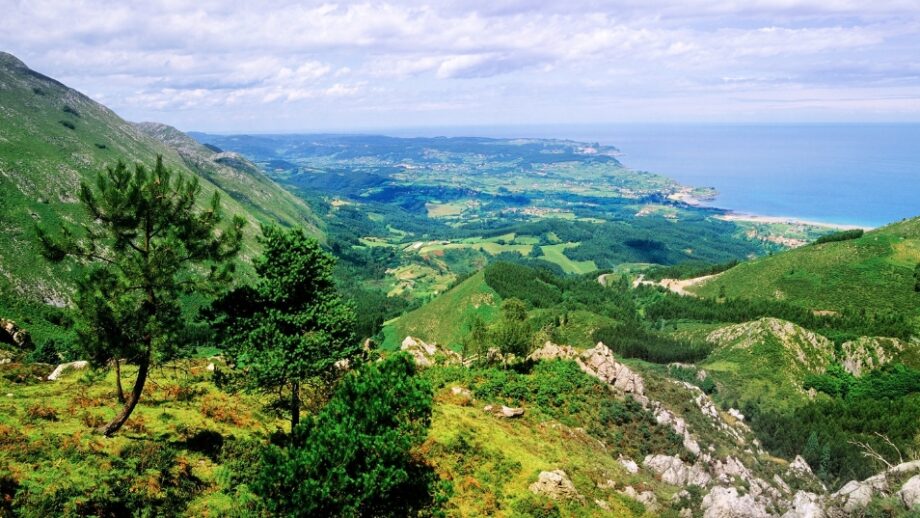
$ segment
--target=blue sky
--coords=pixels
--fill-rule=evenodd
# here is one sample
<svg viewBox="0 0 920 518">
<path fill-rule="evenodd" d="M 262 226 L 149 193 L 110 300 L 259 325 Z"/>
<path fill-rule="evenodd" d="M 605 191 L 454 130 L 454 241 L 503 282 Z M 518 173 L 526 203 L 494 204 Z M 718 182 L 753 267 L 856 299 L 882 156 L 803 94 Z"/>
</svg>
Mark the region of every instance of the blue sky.
<svg viewBox="0 0 920 518">
<path fill-rule="evenodd" d="M 616 1 L 468 0 L 364 2 L 329 2 L 178 0 L 142 1 L 0 0 L 0 49 L 14 53 L 33 68 L 80 89 L 131 120 L 156 120 L 187 130 L 231 132 L 380 129 L 417 126 L 617 123 L 632 122 L 723 122 L 920 121 L 920 0 L 638 0 Z"/>
</svg>

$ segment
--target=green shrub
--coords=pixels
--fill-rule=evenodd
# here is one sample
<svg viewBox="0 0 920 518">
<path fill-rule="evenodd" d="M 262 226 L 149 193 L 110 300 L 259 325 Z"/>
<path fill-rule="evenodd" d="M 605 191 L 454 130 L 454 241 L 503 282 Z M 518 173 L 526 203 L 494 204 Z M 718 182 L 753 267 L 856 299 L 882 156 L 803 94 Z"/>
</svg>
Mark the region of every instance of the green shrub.
<svg viewBox="0 0 920 518">
<path fill-rule="evenodd" d="M 405 516 L 430 505 L 434 491 L 434 477 L 426 467 L 418 464 L 412 457 L 412 450 L 420 445 L 426 436 L 431 414 L 432 390 L 428 381 L 414 375 L 414 363 L 405 355 L 398 355 L 380 363 L 366 365 L 363 369 L 347 374 L 330 401 L 320 412 L 297 427 L 291 437 L 264 450 L 259 470 L 252 487 L 262 499 L 268 514 L 284 516 Z"/>
<path fill-rule="evenodd" d="M 819 244 L 844 241 L 861 238 L 864 234 L 864 229 L 852 229 L 832 233 L 822 236 L 815 240 L 814 244 Z"/>
</svg>

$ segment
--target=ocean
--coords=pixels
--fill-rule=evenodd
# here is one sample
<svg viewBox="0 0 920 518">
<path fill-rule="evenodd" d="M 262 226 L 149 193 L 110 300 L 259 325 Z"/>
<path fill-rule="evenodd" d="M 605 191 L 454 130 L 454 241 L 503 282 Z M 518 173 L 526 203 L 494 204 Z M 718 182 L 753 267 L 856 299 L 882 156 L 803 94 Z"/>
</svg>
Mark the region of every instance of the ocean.
<svg viewBox="0 0 920 518">
<path fill-rule="evenodd" d="M 846 225 L 879 226 L 908 217 L 920 216 L 920 124 L 623 124 L 603 125 L 499 126 L 410 129 L 380 132 L 397 136 L 459 136 L 563 138 L 614 145 L 622 151 L 621 161 L 626 167 L 663 174 L 689 186 L 713 186 L 720 194 L 710 205 L 748 214 L 791 217 Z"/>
</svg>

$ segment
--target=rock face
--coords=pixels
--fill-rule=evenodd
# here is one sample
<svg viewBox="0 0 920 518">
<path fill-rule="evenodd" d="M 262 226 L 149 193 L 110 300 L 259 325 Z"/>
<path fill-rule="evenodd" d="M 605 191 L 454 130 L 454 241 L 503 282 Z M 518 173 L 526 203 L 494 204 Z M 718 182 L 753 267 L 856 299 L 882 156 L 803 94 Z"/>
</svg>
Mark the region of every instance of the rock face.
<svg viewBox="0 0 920 518">
<path fill-rule="evenodd" d="M 572 359 L 578 356 L 578 351 L 572 347 L 564 345 L 560 346 L 547 341 L 543 346 L 533 351 L 528 357 L 529 360 L 535 361 L 557 359 Z"/>
<path fill-rule="evenodd" d="M 817 494 L 803 491 L 797 491 L 794 497 L 789 510 L 781 516 L 784 518 L 824 518 L 826 515 L 823 509 L 821 497 Z"/>
<path fill-rule="evenodd" d="M 441 360 L 445 363 L 460 363 L 460 358 L 458 354 L 452 351 L 444 349 L 434 344 L 428 344 L 411 336 L 407 336 L 402 343 L 400 350 L 409 353 L 418 367 L 431 367 Z"/>
<path fill-rule="evenodd" d="M 81 370 L 86 369 L 89 365 L 87 361 L 76 361 L 74 362 L 66 363 L 58 365 L 47 378 L 50 381 L 54 381 L 61 377 L 66 371 L 71 370 Z"/>
<path fill-rule="evenodd" d="M 529 486 L 530 491 L 536 494 L 543 495 L 555 500 L 560 499 L 582 499 L 583 497 L 578 492 L 566 473 L 561 470 L 555 470 L 553 471 L 544 471 L 539 474 L 537 482 Z"/>
<path fill-rule="evenodd" d="M 715 487 L 703 499 L 701 507 L 704 511 L 704 518 L 769 518 L 770 514 L 766 510 L 763 504 L 759 502 L 751 495 L 739 495 L 738 490 L 733 487 Z"/>
<path fill-rule="evenodd" d="M 650 471 L 659 475 L 662 481 L 669 484 L 679 486 L 687 486 L 691 485 L 704 486 L 710 482 L 712 477 L 708 473 L 705 468 L 697 464 L 692 466 L 687 466 L 680 458 L 666 455 L 649 455 L 643 461 L 643 466 Z"/>
<path fill-rule="evenodd" d="M 624 365 L 616 361 L 611 350 L 599 341 L 595 347 L 587 350 L 576 360 L 583 371 L 609 384 L 615 389 L 631 394 L 642 396 L 645 392 L 644 381 L 639 375 Z"/>
<path fill-rule="evenodd" d="M 27 348 L 31 347 L 31 339 L 28 331 L 19 327 L 15 322 L 5 319 L 0 319 L 0 343 L 7 342 L 15 345 L 21 348 Z"/>
<path fill-rule="evenodd" d="M 618 461 L 626 470 L 629 474 L 634 474 L 638 473 L 639 469 L 638 464 L 634 461 L 630 459 L 620 456 Z"/>
<path fill-rule="evenodd" d="M 908 346 L 899 339 L 879 337 L 861 337 L 855 340 L 843 343 L 841 347 L 841 363 L 845 370 L 851 374 L 858 377 L 864 372 L 879 368 L 897 358 Z"/>
<path fill-rule="evenodd" d="M 615 389 L 627 393 L 642 396 L 645 390 L 644 381 L 641 376 L 616 360 L 612 352 L 607 346 L 600 342 L 593 348 L 588 349 L 581 353 L 569 346 L 560 346 L 547 341 L 544 346 L 534 351 L 528 358 L 532 360 L 574 359 L 581 369 L 586 373 L 606 383 Z"/>
<path fill-rule="evenodd" d="M 915 475 L 907 481 L 897 493 L 898 496 L 908 510 L 915 510 L 920 511 L 920 475 Z"/>
<path fill-rule="evenodd" d="M 920 473 L 920 460 L 903 463 L 895 466 L 886 471 L 873 476 L 861 481 L 850 481 L 836 492 L 830 495 L 830 501 L 826 510 L 830 516 L 847 516 L 862 511 L 875 496 L 891 494 L 897 486 L 891 487 L 892 482 L 914 473 Z M 906 506 L 908 502 L 916 506 L 920 497 L 920 475 L 913 475 L 897 492 L 898 496 Z"/>
</svg>

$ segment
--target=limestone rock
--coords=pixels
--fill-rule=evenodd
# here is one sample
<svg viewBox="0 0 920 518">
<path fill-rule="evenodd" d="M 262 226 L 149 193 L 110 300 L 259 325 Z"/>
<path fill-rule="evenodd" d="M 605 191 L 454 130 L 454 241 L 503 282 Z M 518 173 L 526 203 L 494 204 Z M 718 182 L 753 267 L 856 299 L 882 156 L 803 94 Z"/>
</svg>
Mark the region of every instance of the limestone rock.
<svg viewBox="0 0 920 518">
<path fill-rule="evenodd" d="M 791 504 L 790 508 L 786 513 L 782 515 L 782 518 L 824 518 L 826 515 L 823 508 L 821 498 L 818 494 L 802 491 L 797 491 Z"/>
<path fill-rule="evenodd" d="M 645 390 L 643 378 L 624 365 L 616 361 L 611 350 L 599 341 L 595 347 L 587 350 L 577 360 L 580 367 L 583 371 L 607 383 L 617 390 L 632 394 L 643 395 Z"/>
<path fill-rule="evenodd" d="M 894 360 L 907 348 L 907 344 L 895 338 L 873 337 L 861 337 L 852 341 L 844 342 L 841 347 L 841 363 L 844 369 L 851 374 L 858 377 L 864 372 L 876 369 Z"/>
<path fill-rule="evenodd" d="M 529 486 L 530 491 L 536 494 L 546 496 L 554 500 L 561 499 L 582 499 L 583 497 L 578 492 L 566 473 L 562 470 L 555 470 L 553 471 L 544 471 L 539 474 L 537 482 Z"/>
<path fill-rule="evenodd" d="M 570 346 L 560 346 L 547 341 L 543 346 L 533 351 L 528 357 L 529 360 L 535 361 L 557 359 L 570 359 L 575 358 L 578 354 L 577 350 Z"/>
<path fill-rule="evenodd" d="M 524 408 L 515 408 L 502 405 L 500 407 L 496 407 L 492 404 L 483 406 L 483 411 L 490 413 L 497 417 L 510 418 L 520 417 L 524 412 Z"/>
<path fill-rule="evenodd" d="M 631 474 L 635 474 L 639 472 L 639 467 L 637 463 L 631 459 L 620 456 L 618 462 L 625 468 L 627 472 Z"/>
<path fill-rule="evenodd" d="M 506 418 L 511 418 L 518 417 L 524 414 L 524 408 L 519 408 L 509 407 L 502 405 L 499 410 L 498 414 Z"/>
<path fill-rule="evenodd" d="M 471 397 L 471 391 L 463 387 L 457 386 L 453 386 L 451 389 L 451 393 L 454 395 L 467 397 Z"/>
<path fill-rule="evenodd" d="M 897 493 L 898 496 L 908 510 L 920 510 L 920 475 L 915 475 L 907 481 Z"/>
<path fill-rule="evenodd" d="M 839 490 L 832 495 L 836 500 L 840 502 L 843 510 L 848 513 L 853 513 L 866 507 L 872 499 L 874 493 L 872 485 L 863 482 L 855 481 L 850 481 Z"/>
<path fill-rule="evenodd" d="M 703 499 L 701 508 L 704 512 L 704 518 L 769 518 L 770 516 L 763 503 L 759 502 L 750 494 L 741 496 L 734 487 L 726 487 L 716 486 Z"/>
<path fill-rule="evenodd" d="M 710 482 L 712 478 L 706 470 L 700 465 L 687 466 L 680 458 L 672 456 L 662 455 L 649 455 L 643 461 L 643 466 L 653 472 L 660 476 L 661 480 L 669 484 L 679 486 L 687 486 L 692 485 L 705 486 Z"/>
<path fill-rule="evenodd" d="M 47 378 L 47 380 L 52 381 L 59 379 L 63 374 L 65 372 L 69 370 L 81 370 L 86 369 L 90 364 L 86 361 L 76 361 L 58 365 Z"/>
<path fill-rule="evenodd" d="M 446 363 L 460 363 L 460 358 L 458 354 L 452 351 L 441 348 L 435 344 L 428 344 L 421 340 L 408 336 L 402 342 L 400 350 L 408 353 L 419 367 L 429 367 L 434 365 L 440 360 Z"/>
<path fill-rule="evenodd" d="M 653 511 L 658 508 L 658 503 L 657 498 L 653 492 L 647 491 L 640 492 L 631 486 L 626 486 L 620 493 L 645 505 L 648 510 Z"/>
</svg>

